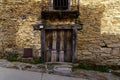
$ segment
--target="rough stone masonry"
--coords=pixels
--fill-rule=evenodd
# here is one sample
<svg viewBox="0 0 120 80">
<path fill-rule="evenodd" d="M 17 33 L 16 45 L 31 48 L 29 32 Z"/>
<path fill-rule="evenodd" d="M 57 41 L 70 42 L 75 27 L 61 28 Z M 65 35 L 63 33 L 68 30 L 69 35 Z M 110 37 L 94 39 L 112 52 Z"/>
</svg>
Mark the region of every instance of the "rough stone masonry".
<svg viewBox="0 0 120 80">
<path fill-rule="evenodd" d="M 120 0 L 80 0 L 80 15 L 78 19 L 80 20 L 83 25 L 83 29 L 80 31 L 78 31 L 76 56 L 77 60 L 86 60 L 94 62 L 95 64 L 99 64 L 106 65 L 104 64 L 115 65 L 120 65 Z M 39 55 L 41 47 L 40 42 L 41 44 L 40 37 L 40 31 L 34 31 L 32 25 L 33 24 L 37 23 L 41 23 L 41 13 L 40 15 L 41 9 L 41 1 L 39 0 L 0 0 L 0 48 L 1 53 L 5 51 L 12 51 L 16 50 L 21 54 L 23 54 L 23 48 L 29 47 L 34 49 L 34 55 L 37 56 Z M 75 23 L 69 20 L 67 21 L 63 22 L 67 24 L 71 23 Z M 56 20 L 54 23 L 49 21 L 47 21 L 53 24 L 56 23 L 60 22 Z"/>
</svg>

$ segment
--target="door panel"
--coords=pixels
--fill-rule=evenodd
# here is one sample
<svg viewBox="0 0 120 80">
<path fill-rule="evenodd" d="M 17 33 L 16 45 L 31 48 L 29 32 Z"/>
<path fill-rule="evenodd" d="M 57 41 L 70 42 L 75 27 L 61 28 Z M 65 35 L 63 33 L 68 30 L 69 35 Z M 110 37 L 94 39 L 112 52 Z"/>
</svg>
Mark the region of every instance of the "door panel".
<svg viewBox="0 0 120 80">
<path fill-rule="evenodd" d="M 45 46 L 46 50 L 45 55 L 45 61 L 48 62 L 71 62 L 72 60 L 72 30 L 46 30 L 45 33 L 46 34 L 45 37 L 45 44 L 46 42 Z"/>
</svg>

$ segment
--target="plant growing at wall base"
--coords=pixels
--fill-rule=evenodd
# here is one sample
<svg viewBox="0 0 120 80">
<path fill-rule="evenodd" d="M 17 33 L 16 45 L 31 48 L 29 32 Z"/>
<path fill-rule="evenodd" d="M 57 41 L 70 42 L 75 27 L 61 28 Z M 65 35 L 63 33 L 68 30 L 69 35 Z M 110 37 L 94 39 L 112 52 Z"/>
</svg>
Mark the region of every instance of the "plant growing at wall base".
<svg viewBox="0 0 120 80">
<path fill-rule="evenodd" d="M 7 58 L 8 61 L 12 62 L 13 61 L 17 61 L 18 55 L 19 54 L 13 53 L 12 54 L 8 54 L 6 58 Z"/>
<path fill-rule="evenodd" d="M 108 71 L 111 67 L 107 65 L 98 65 L 85 63 L 81 63 L 77 66 L 75 66 L 74 65 L 73 70 L 83 69 L 87 70 L 91 70 L 103 72 L 108 72 Z"/>
</svg>

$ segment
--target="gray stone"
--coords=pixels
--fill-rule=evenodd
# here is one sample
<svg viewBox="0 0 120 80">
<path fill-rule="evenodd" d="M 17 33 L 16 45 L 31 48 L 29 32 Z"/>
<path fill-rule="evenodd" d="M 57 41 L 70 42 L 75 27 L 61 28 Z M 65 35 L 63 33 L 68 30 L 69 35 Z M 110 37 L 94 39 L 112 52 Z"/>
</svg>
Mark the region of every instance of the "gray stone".
<svg viewBox="0 0 120 80">
<path fill-rule="evenodd" d="M 72 64 L 71 63 L 59 62 L 46 62 L 46 72 L 49 72 L 47 73 L 52 72 L 71 72 L 72 70 Z M 65 69 L 66 69 L 66 70 L 65 71 Z"/>
<path fill-rule="evenodd" d="M 72 71 L 72 66 L 66 65 L 57 65 L 59 66 L 54 66 L 54 69 L 52 69 L 56 72 L 69 73 L 73 72 Z"/>
</svg>

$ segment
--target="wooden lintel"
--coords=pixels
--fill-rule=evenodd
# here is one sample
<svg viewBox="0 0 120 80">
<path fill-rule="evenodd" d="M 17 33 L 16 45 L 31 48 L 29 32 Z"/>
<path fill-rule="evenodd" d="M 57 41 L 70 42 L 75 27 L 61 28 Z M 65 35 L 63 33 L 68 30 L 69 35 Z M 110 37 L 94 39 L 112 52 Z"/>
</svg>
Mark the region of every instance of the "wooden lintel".
<svg viewBox="0 0 120 80">
<path fill-rule="evenodd" d="M 82 29 L 81 25 L 77 24 L 63 24 L 55 25 L 47 24 L 45 25 L 40 24 L 36 24 L 34 25 L 33 26 L 34 30 L 38 30 L 47 29 L 76 29 L 81 30 Z M 42 25 L 43 27 L 44 28 L 39 27 Z"/>
</svg>

